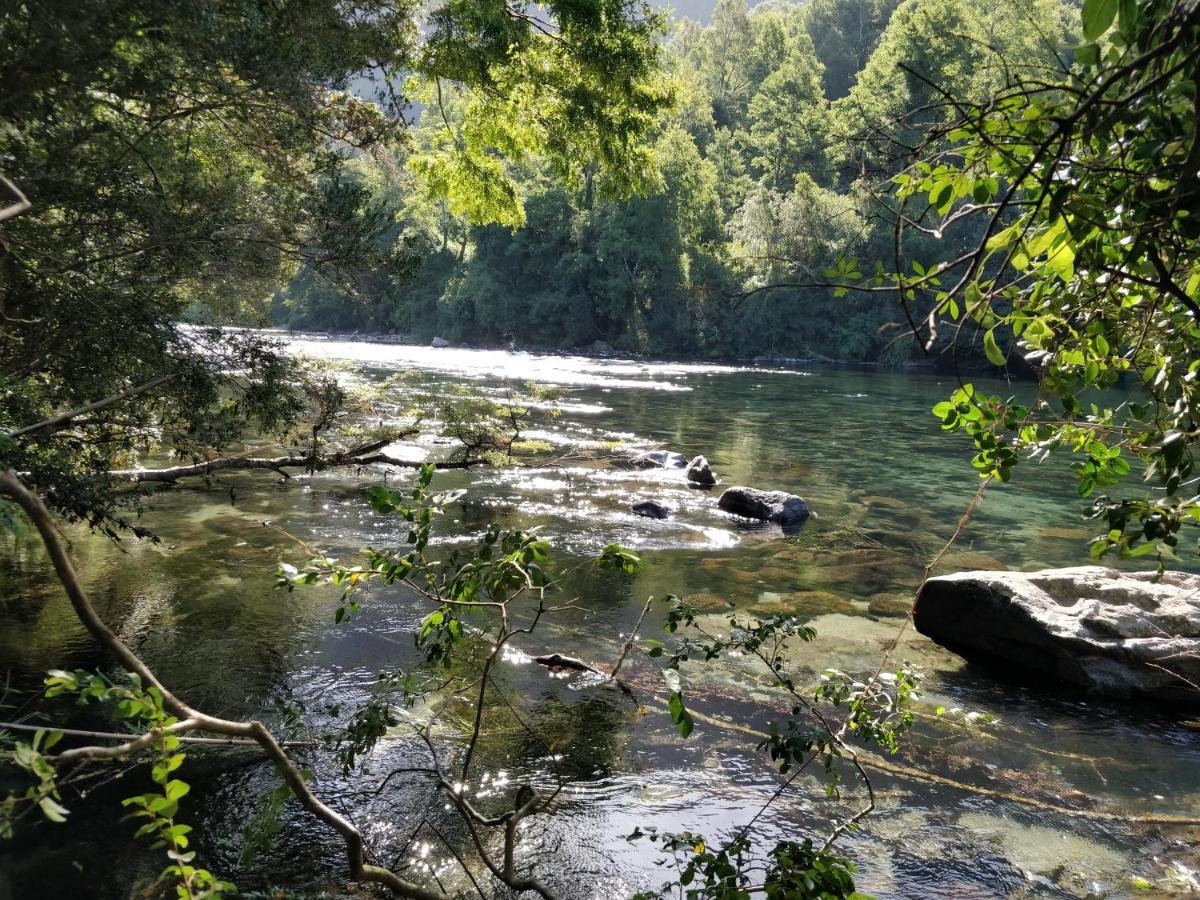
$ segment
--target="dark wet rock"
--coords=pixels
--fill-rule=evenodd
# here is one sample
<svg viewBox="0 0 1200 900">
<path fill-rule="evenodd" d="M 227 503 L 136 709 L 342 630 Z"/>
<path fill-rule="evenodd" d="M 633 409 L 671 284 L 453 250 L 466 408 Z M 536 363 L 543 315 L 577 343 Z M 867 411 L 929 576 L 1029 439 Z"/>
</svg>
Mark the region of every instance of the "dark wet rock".
<svg viewBox="0 0 1200 900">
<path fill-rule="evenodd" d="M 717 483 L 717 479 L 706 458 L 702 455 L 697 455 L 687 466 L 686 475 L 688 482 L 701 487 L 711 487 Z"/>
<path fill-rule="evenodd" d="M 604 674 L 593 665 L 577 658 L 563 655 L 558 652 L 545 655 L 532 657 L 535 662 L 553 670 L 562 670 L 566 669 Z"/>
<path fill-rule="evenodd" d="M 611 355 L 615 352 L 613 346 L 602 340 L 595 340 L 588 348 L 589 352 L 598 355 Z"/>
<path fill-rule="evenodd" d="M 896 592 L 883 592 L 871 595 L 868 599 L 868 612 L 873 615 L 884 618 L 891 617 L 899 618 L 907 616 L 912 604 L 912 595 Z"/>
<path fill-rule="evenodd" d="M 734 486 L 725 490 L 718 501 L 719 508 L 734 515 L 757 520 L 774 522 L 783 525 L 786 531 L 792 529 L 798 530 L 807 520 L 810 513 L 806 502 L 800 497 L 779 491 L 764 491 L 742 486 Z"/>
<path fill-rule="evenodd" d="M 661 519 L 665 519 L 670 516 L 671 510 L 665 506 L 654 501 L 644 501 L 632 505 L 631 509 L 634 514 L 650 518 Z"/>
<path fill-rule="evenodd" d="M 1082 687 L 1111 696 L 1146 694 L 1162 699 L 1200 704 L 1200 640 L 1200 576 L 1168 571 L 1156 585 L 1153 572 L 1120 572 L 1095 565 L 1035 572 L 965 572 L 929 579 L 915 607 L 914 621 L 919 631 L 964 656 L 997 660 L 1023 675 L 1035 672 L 1054 684 Z"/>
<path fill-rule="evenodd" d="M 431 348 L 445 348 L 450 346 L 450 342 L 443 338 L 439 337 L 434 337 L 430 344 Z"/>
<path fill-rule="evenodd" d="M 634 466 L 640 468 L 685 468 L 688 464 L 686 457 L 679 453 L 665 450 L 653 450 L 639 453 L 632 457 L 631 461 Z"/>
</svg>

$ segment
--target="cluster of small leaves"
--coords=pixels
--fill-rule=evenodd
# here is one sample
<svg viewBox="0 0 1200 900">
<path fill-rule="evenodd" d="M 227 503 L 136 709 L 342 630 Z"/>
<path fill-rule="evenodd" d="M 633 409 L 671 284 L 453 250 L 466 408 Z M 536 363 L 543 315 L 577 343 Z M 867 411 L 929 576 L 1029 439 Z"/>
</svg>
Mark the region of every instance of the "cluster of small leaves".
<svg viewBox="0 0 1200 900">
<path fill-rule="evenodd" d="M 677 880 L 665 884 L 658 890 L 637 893 L 632 900 L 664 900 L 675 897 L 685 897 L 689 900 L 748 900 L 755 896 L 764 896 L 770 900 L 856 900 L 864 897 L 855 891 L 854 878 L 855 866 L 847 860 L 825 850 L 815 848 L 812 841 L 780 841 L 769 851 L 765 864 L 754 859 L 752 842 L 743 834 L 720 848 L 712 848 L 703 836 L 692 832 L 662 833 L 653 828 L 637 829 L 626 838 L 631 841 L 645 838 L 671 855 L 678 872 Z"/>
<path fill-rule="evenodd" d="M 823 674 L 821 681 L 814 694 L 814 700 L 827 702 L 837 706 L 845 706 L 848 711 L 847 725 L 853 733 L 891 753 L 899 751 L 901 736 L 911 728 L 913 721 L 911 705 L 920 695 L 918 676 L 914 669 L 905 666 L 894 672 L 884 672 L 867 682 L 860 682 L 837 670 L 830 670 Z"/>
<path fill-rule="evenodd" d="M 437 426 L 440 433 L 456 442 L 457 446 L 452 457 L 453 461 L 466 462 L 482 461 L 495 466 L 513 465 L 518 455 L 532 455 L 552 449 L 550 443 L 524 438 L 523 433 L 539 415 L 554 420 L 561 412 L 557 404 L 558 393 L 552 388 L 529 381 L 521 392 L 509 391 L 498 397 L 480 396 L 475 389 L 464 386 L 444 386 L 435 394 L 417 394 L 413 399 Z"/>
<path fill-rule="evenodd" d="M 209 871 L 192 865 L 197 853 L 188 849 L 191 826 L 176 822 L 180 800 L 190 791 L 190 786 L 173 775 L 186 759 L 178 736 L 162 732 L 153 743 L 155 755 L 150 774 L 159 790 L 125 798 L 121 804 L 130 810 L 129 817 L 143 820 L 134 837 L 151 837 L 154 849 L 165 849 L 170 862 L 160 877 L 174 880 L 177 896 L 183 900 L 219 897 L 236 891 L 235 886 L 218 878 Z M 95 701 L 113 703 L 119 717 L 147 731 L 162 731 L 177 723 L 177 718 L 164 709 L 162 693 L 154 686 L 144 687 L 135 672 L 128 675 L 128 684 L 116 683 L 104 675 L 82 671 L 52 670 L 46 679 L 45 697 L 74 696 L 81 705 Z M 65 810 L 58 808 L 58 818 L 48 817 L 59 822 Z"/>
<path fill-rule="evenodd" d="M 295 796 L 287 784 L 281 783 L 274 789 L 261 795 L 258 800 L 258 809 L 246 824 L 238 860 L 242 866 L 249 866 L 260 854 L 273 846 L 277 837 L 284 830 L 281 816 L 284 806 Z M 309 773 L 303 773 L 307 779 Z"/>
<path fill-rule="evenodd" d="M 435 466 L 424 465 L 407 492 L 376 485 L 366 492 L 372 507 L 379 515 L 396 515 L 409 524 L 402 547 L 395 549 L 366 548 L 366 563 L 349 567 L 332 558 L 315 555 L 302 567 L 281 563 L 276 573 L 277 586 L 291 591 L 300 586 L 327 584 L 342 588 L 334 620 L 339 623 L 360 610 L 363 591 L 373 584 L 385 586 L 403 583 L 435 605 L 416 628 L 415 639 L 430 666 L 452 670 L 461 660 L 458 650 L 469 633 L 463 617 L 485 610 L 500 610 L 519 597 L 528 596 L 539 610 L 552 581 L 548 568 L 550 545 L 536 530 L 505 529 L 491 522 L 471 545 L 436 556 L 428 553 L 435 519 L 447 505 L 460 499 L 464 491 L 432 492 Z M 348 772 L 399 719 L 394 697 L 398 691 L 405 706 L 412 706 L 427 686 L 415 673 L 394 672 L 381 676 L 379 695 L 366 702 L 354 714 L 333 745 L 344 770 Z M 631 575 L 641 563 L 637 555 L 616 544 L 605 546 L 591 564 Z"/>
<path fill-rule="evenodd" d="M 399 724 L 399 720 L 396 709 L 388 699 L 373 699 L 355 710 L 346 728 L 339 733 L 336 745 L 337 758 L 344 774 L 350 774 L 360 756 L 369 752 L 389 730 Z"/>
<path fill-rule="evenodd" d="M 1005 400 L 997 396 L 976 395 L 973 385 L 967 384 L 954 392 L 950 399 L 937 404 L 932 412 L 941 419 L 942 429 L 949 431 L 961 430 L 970 436 L 977 451 L 971 462 L 983 477 L 992 476 L 1007 482 L 1019 458 L 1018 444 L 1007 437 L 1007 431 L 1020 428 L 1029 413 L 1027 408 L 1014 402 L 1012 398 Z"/>
<path fill-rule="evenodd" d="M 830 796 L 836 794 L 841 778 L 835 762 L 842 756 L 839 743 L 829 729 L 823 724 L 804 716 L 805 706 L 798 704 L 791 708 L 789 717 L 782 722 L 772 721 L 768 728 L 768 736 L 759 742 L 758 749 L 765 752 L 780 774 L 786 774 L 807 765 L 812 758 L 819 757 L 827 775 L 826 790 Z"/>
<path fill-rule="evenodd" d="M 638 893 L 633 900 L 659 900 L 677 896 L 707 900 L 748 900 L 753 896 L 793 900 L 809 898 L 861 898 L 855 890 L 853 865 L 825 849 L 815 850 L 811 840 L 778 842 L 768 853 L 769 864 L 764 867 L 752 856 L 753 844 L 744 832 L 719 848 L 709 846 L 704 837 L 690 832 L 660 834 L 653 828 L 635 829 L 628 840 L 646 837 L 672 854 L 679 876 L 656 891 Z M 789 718 L 771 725 L 769 736 L 759 743 L 782 774 L 803 767 L 819 756 L 826 771 L 828 793 L 836 796 L 841 777 L 836 764 L 842 756 L 842 742 L 814 706 L 820 702 L 847 709 L 846 722 L 851 732 L 893 753 L 899 748 L 899 739 L 912 725 L 911 705 L 919 691 L 915 672 L 907 668 L 860 683 L 837 671 L 826 672 L 810 703 L 801 701 L 792 707 Z M 812 631 L 776 615 L 760 629 L 755 623 L 732 623 L 733 634 L 729 640 L 711 640 L 699 646 L 703 658 L 711 659 L 734 647 L 755 654 L 764 646 L 776 648 L 781 635 L 813 639 Z M 671 631 L 689 619 L 694 621 L 695 611 L 671 597 Z M 676 669 L 666 667 L 663 675 L 685 717 Z M 795 692 L 789 677 L 780 670 L 777 653 L 765 655 L 781 682 Z M 682 647 L 669 662 L 677 666 L 694 648 Z M 648 654 L 655 658 L 664 655 L 659 642 L 649 642 Z M 692 728 L 688 727 L 679 729 L 685 738 Z"/>
<path fill-rule="evenodd" d="M 56 769 L 47 754 L 63 736 L 60 731 L 38 730 L 31 741 L 13 741 L 11 750 L 0 753 L 0 758 L 14 765 L 32 777 L 33 783 L 20 793 L 8 792 L 0 801 L 0 838 L 12 838 L 16 823 L 24 810 L 39 809 L 48 821 L 59 823 L 65 822 L 68 811 L 61 803 L 62 797 L 59 789 Z"/>
<path fill-rule="evenodd" d="M 653 640 L 643 642 L 641 650 L 654 660 L 665 658 L 662 667 L 663 678 L 670 690 L 669 711 L 682 736 L 687 737 L 695 726 L 685 704 L 678 668 L 689 659 L 714 660 L 731 651 L 746 653 L 759 658 L 768 666 L 779 683 L 789 691 L 795 691 L 795 684 L 785 670 L 784 653 L 788 640 L 795 638 L 807 643 L 815 639 L 816 631 L 794 616 L 781 613 L 753 619 L 743 619 L 733 614 L 728 618 L 729 632 L 724 637 L 703 633 L 700 639 L 686 635 L 677 641 L 669 655 L 661 641 Z M 673 594 L 663 598 L 667 608 L 663 628 L 668 633 L 677 634 L 681 628 L 699 631 L 696 608 Z"/>
<path fill-rule="evenodd" d="M 312 556 L 302 569 L 282 562 L 276 572 L 276 585 L 291 592 L 295 587 L 331 584 L 341 588 L 340 603 L 335 613 L 335 622 L 340 623 L 348 616 L 361 610 L 360 591 L 374 581 L 390 584 L 407 579 L 416 571 L 424 568 L 424 551 L 428 545 L 433 519 L 448 504 L 460 498 L 463 491 L 453 491 L 435 494 L 429 490 L 435 471 L 434 464 L 425 464 L 419 471 L 416 481 L 408 494 L 377 485 L 368 490 L 367 497 L 373 509 L 380 515 L 398 514 L 411 525 L 405 539 L 408 550 L 404 553 L 369 548 L 365 551 L 368 561 L 366 565 L 347 566 L 330 557 Z"/>
</svg>

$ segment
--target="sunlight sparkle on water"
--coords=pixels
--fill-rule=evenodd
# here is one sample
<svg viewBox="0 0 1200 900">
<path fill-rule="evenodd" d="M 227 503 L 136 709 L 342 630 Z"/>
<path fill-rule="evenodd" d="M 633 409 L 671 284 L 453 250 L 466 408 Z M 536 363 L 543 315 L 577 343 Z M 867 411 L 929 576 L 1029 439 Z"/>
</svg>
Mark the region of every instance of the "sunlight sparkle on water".
<svg viewBox="0 0 1200 900">
<path fill-rule="evenodd" d="M 323 359 L 352 360 L 360 364 L 387 369 L 446 373 L 473 380 L 535 381 L 546 385 L 597 386 L 665 391 L 691 391 L 691 387 L 669 380 L 676 377 L 698 374 L 712 375 L 764 370 L 750 367 L 714 365 L 695 363 L 658 363 L 573 356 L 560 356 L 519 351 L 450 348 L 434 349 L 424 346 L 325 339 L 311 336 L 293 337 L 281 332 L 281 337 L 291 352 Z M 806 375 L 810 373 L 780 370 L 777 374 Z"/>
</svg>

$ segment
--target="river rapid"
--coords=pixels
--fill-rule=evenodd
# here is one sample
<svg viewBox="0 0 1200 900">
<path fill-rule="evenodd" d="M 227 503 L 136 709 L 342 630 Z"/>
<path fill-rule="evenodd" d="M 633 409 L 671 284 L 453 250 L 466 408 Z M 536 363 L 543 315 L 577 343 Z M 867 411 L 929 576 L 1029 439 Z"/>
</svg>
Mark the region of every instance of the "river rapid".
<svg viewBox="0 0 1200 900">
<path fill-rule="evenodd" d="M 569 604 L 501 663 L 474 792 L 480 804 L 501 802 L 522 779 L 545 785 L 556 772 L 570 781 L 552 809 L 522 834 L 520 862 L 572 900 L 626 897 L 670 877 L 657 846 L 625 839 L 636 827 L 704 833 L 712 843 L 750 820 L 780 783 L 748 735 L 779 715 L 782 700 L 746 659 L 684 667 L 690 705 L 702 716 L 689 740 L 681 740 L 659 702 L 666 692 L 646 659 L 630 663 L 636 700 L 576 673 L 550 674 L 526 655 L 555 650 L 598 662 L 613 660 L 648 596 L 681 595 L 718 628 L 728 616 L 786 611 L 807 617 L 819 636 L 792 657 L 806 679 L 832 667 L 865 678 L 905 620 L 895 613 L 967 506 L 978 484 L 967 441 L 941 432 L 929 409 L 957 386 L 950 378 L 919 374 L 664 363 L 411 346 L 292 336 L 293 351 L 338 362 L 349 382 L 376 381 L 401 372 L 424 393 L 457 389 L 498 398 L 533 381 L 559 389 L 558 417 L 541 419 L 529 435 L 560 450 L 551 464 L 438 473 L 435 486 L 468 491 L 437 526 L 440 544 L 458 546 L 490 524 L 540 528 L 564 568 L 616 541 L 640 553 L 644 565 L 635 576 L 582 569 L 561 585 Z M 1123 821 L 1120 816 L 1200 816 L 1200 733 L 1185 714 L 1140 703 L 1104 704 L 971 665 L 907 629 L 895 655 L 922 668 L 925 679 L 916 728 L 887 770 L 871 771 L 878 810 L 837 846 L 857 864 L 859 890 L 882 897 L 1127 896 L 1145 879 L 1157 894 L 1192 891 L 1200 829 Z M 141 523 L 161 536 L 162 544 L 70 532 L 81 574 L 110 625 L 184 698 L 210 713 L 263 718 L 285 732 L 301 716 L 318 726 L 342 722 L 383 671 L 418 663 L 412 633 L 429 607 L 401 588 L 374 591 L 360 613 L 335 627 L 336 592 L 320 589 L 281 592 L 273 586 L 276 563 L 304 561 L 298 545 L 270 524 L 345 560 L 367 545 L 390 546 L 403 540 L 403 522 L 371 513 L 364 490 L 386 477 L 393 487 L 411 481 L 411 471 L 324 472 L 285 481 L 265 471 L 222 476 L 211 485 L 159 490 L 145 499 Z M 284 830 L 272 846 L 244 855 L 243 834 L 276 779 L 254 753 L 199 752 L 180 772 L 194 786 L 185 803 L 204 865 L 248 891 L 284 885 L 300 896 L 343 896 L 341 845 L 298 808 L 283 807 Z M 115 802 L 142 787 L 141 774 L 133 771 L 81 798 L 68 796 L 69 823 L 29 826 L 0 850 L 0 898 L 65 897 L 128 898 L 153 881 L 166 861 L 132 835 Z M 1014 484 L 993 487 L 938 571 L 1084 564 L 1089 531 L 1064 460 L 1020 466 Z M 17 540 L 1 560 L 0 667 L 10 674 L 3 719 L 25 716 L 36 706 L 27 691 L 44 669 L 111 666 L 78 625 L 32 540 Z M 352 811 L 377 857 L 435 869 L 451 885 L 462 882 L 443 847 L 411 832 L 427 813 L 453 832 L 453 819 L 424 781 L 396 779 L 380 794 L 361 795 L 397 765 L 424 765 L 422 747 L 403 726 L 379 744 L 361 780 L 343 777 L 326 754 L 309 754 L 320 796 Z M 815 514 L 798 536 L 745 527 L 716 509 L 716 493 L 689 489 L 680 470 L 628 470 L 595 459 L 617 443 L 706 455 L 722 482 L 789 491 L 805 497 Z M 840 800 L 827 798 L 820 778 L 805 774 L 756 825 L 760 838 L 821 836 L 865 799 L 849 779 Z M 629 505 L 652 498 L 676 511 L 665 522 L 633 516 Z M 417 459 L 444 449 L 427 438 L 393 449 Z M 76 724 L 108 727 L 94 712 L 61 709 Z M 653 607 L 640 636 L 661 637 L 661 612 Z M 515 722 L 508 703 L 521 706 L 534 729 Z M 991 392 L 1020 391 L 1020 386 L 982 383 Z"/>
</svg>

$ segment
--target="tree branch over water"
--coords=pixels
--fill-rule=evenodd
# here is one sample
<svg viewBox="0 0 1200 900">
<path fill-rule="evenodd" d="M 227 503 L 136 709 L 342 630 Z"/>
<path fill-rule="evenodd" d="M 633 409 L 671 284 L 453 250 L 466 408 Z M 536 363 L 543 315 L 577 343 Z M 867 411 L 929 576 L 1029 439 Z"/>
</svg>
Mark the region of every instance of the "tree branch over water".
<svg viewBox="0 0 1200 900">
<path fill-rule="evenodd" d="M 325 455 L 290 454 L 276 457 L 229 457 L 158 469 L 120 469 L 110 471 L 110 476 L 118 480 L 134 483 L 173 483 L 185 478 L 206 477 L 221 471 L 256 470 L 271 470 L 287 477 L 286 468 L 301 468 L 320 470 L 341 467 L 384 465 L 406 468 L 420 468 L 424 462 L 401 459 L 382 452 L 360 455 L 336 453 Z M 459 461 L 443 461 L 432 463 L 438 469 L 465 469 L 486 463 L 482 460 L 467 459 Z"/>
<path fill-rule="evenodd" d="M 444 900 L 445 895 L 409 881 L 384 868 L 365 863 L 363 836 L 349 820 L 322 802 L 311 790 L 305 777 L 272 733 L 259 720 L 241 721 L 219 718 L 196 710 L 161 683 L 153 671 L 112 631 L 95 610 L 75 571 L 50 512 L 38 497 L 25 486 L 14 472 L 7 470 L 0 477 L 0 493 L 21 508 L 37 530 L 56 573 L 78 618 L 95 640 L 127 670 L 138 675 L 144 684 L 161 692 L 164 706 L 180 718 L 176 734 L 199 731 L 253 740 L 264 750 L 296 799 L 311 813 L 336 832 L 344 841 L 352 879 L 383 884 L 400 896 L 424 900 Z M 95 747 L 71 750 L 69 759 L 114 757 L 121 748 Z M 142 735 L 122 747 L 128 752 L 138 749 L 138 741 L 152 742 Z"/>
</svg>

